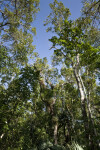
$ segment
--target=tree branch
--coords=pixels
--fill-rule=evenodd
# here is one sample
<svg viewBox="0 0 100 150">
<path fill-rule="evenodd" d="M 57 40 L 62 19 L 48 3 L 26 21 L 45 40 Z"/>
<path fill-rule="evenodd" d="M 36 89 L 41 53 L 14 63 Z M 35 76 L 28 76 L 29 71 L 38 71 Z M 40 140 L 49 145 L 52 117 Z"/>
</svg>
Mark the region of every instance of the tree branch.
<svg viewBox="0 0 100 150">
<path fill-rule="evenodd" d="M 0 24 L 0 28 L 7 25 L 8 25 L 12 24 L 7 22 L 3 24 L 1 22 Z"/>
<path fill-rule="evenodd" d="M 99 2 L 100 4 L 100 0 L 99 1 L 91 5 L 91 6 L 88 10 L 86 13 L 85 11 L 86 15 L 90 12 L 93 7 L 95 7 Z M 98 6 L 98 8 L 99 8 L 99 7 Z"/>
<path fill-rule="evenodd" d="M 61 51 L 62 55 L 66 58 L 71 61 L 72 64 L 74 62 L 66 55 Z M 59 49 L 54 46 L 53 46 L 48 50 L 51 50 L 53 48 L 57 50 Z"/>
</svg>

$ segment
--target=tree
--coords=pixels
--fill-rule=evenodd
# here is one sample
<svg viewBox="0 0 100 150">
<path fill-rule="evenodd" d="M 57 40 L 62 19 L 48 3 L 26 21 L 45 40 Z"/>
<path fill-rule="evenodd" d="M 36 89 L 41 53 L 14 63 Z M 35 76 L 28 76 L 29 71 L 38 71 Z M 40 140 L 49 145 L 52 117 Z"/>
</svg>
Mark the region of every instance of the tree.
<svg viewBox="0 0 100 150">
<path fill-rule="evenodd" d="M 99 19 L 100 19 L 99 17 L 100 11 L 99 9 L 100 1 L 92 0 L 94 1 L 90 0 L 84 0 L 82 1 L 83 5 L 82 9 L 81 12 L 82 10 L 82 15 L 75 21 L 77 26 L 77 24 L 81 24 L 81 26 L 86 34 L 87 34 L 86 41 L 87 39 L 90 43 L 92 45 L 96 47 L 100 46 L 99 45 L 100 34 L 99 25 Z"/>
<path fill-rule="evenodd" d="M 87 41 L 85 40 L 86 34 L 84 34 L 84 31 L 83 31 L 80 23 L 75 26 L 75 23 L 70 20 L 64 18 L 64 14 L 60 23 L 61 27 L 59 30 L 58 25 L 52 20 L 57 20 L 56 23 L 59 19 L 59 15 L 60 14 L 62 14 L 63 9 L 62 3 L 58 3 L 57 1 L 53 1 L 55 2 L 49 6 L 51 7 L 53 13 L 51 13 L 48 19 L 50 20 L 46 23 L 51 23 L 53 28 L 53 33 L 55 30 L 55 34 L 58 36 L 53 36 L 50 40 L 53 44 L 52 48 L 54 48 L 54 58 L 57 58 L 56 61 L 60 61 L 59 60 L 63 61 L 68 69 L 69 67 L 73 69 L 73 74 L 76 80 L 78 90 L 79 90 L 81 105 L 82 114 L 83 118 L 84 126 L 86 137 L 86 141 L 88 141 L 87 146 L 90 149 L 97 146 L 96 144 L 95 146 L 95 140 L 93 137 L 94 134 L 96 138 L 96 136 L 95 129 L 92 116 L 91 115 L 90 105 L 89 98 L 87 92 L 86 86 L 85 86 L 83 78 L 82 79 L 83 73 L 81 73 L 85 71 L 93 65 L 93 61 L 95 61 L 100 57 L 98 53 L 99 51 L 99 49 L 94 47 L 90 45 L 89 41 Z M 56 13 L 56 10 L 59 10 L 59 13 Z M 92 70 L 95 74 L 95 70 L 96 69 Z M 54 7 L 55 5 L 56 7 L 56 8 Z M 66 8 L 64 11 L 65 12 Z M 59 9 L 60 6 L 60 10 Z"/>
<path fill-rule="evenodd" d="M 98 0 L 83 0 L 82 3 L 83 1 L 82 15 L 84 18 L 89 19 L 90 19 L 90 20 L 93 26 L 94 25 L 99 26 L 99 25 L 100 21 L 99 23 L 100 16 L 99 18 L 100 11 L 100 7 L 99 7 L 100 5 L 100 1 Z"/>
<path fill-rule="evenodd" d="M 18 72 L 18 68 L 24 66 L 28 61 L 28 56 L 33 53 L 34 48 L 36 48 L 32 45 L 33 39 L 32 35 L 36 33 L 36 29 L 35 28 L 31 26 L 31 24 L 34 20 L 37 12 L 38 12 L 39 8 L 38 9 L 39 1 L 40 0 L 26 0 L 24 1 L 20 0 L 1 0 L 0 3 L 0 31 L 1 39 L 0 44 L 1 42 L 0 51 L 0 67 L 1 65 L 0 71 L 0 75 L 2 78 L 2 82 L 7 80 L 10 77 L 15 75 L 13 74 Z"/>
</svg>

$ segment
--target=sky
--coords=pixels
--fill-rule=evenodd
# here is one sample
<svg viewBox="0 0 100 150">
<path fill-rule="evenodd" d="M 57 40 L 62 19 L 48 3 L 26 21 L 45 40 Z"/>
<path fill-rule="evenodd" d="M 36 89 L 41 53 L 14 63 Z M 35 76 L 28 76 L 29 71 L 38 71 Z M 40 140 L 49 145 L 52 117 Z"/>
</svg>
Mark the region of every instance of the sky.
<svg viewBox="0 0 100 150">
<path fill-rule="evenodd" d="M 36 28 L 37 33 L 36 36 L 33 37 L 33 42 L 34 40 L 33 44 L 36 45 L 36 50 L 33 52 L 38 52 L 40 58 L 42 58 L 47 57 L 48 63 L 49 64 L 51 64 L 51 57 L 53 54 L 53 50 L 49 50 L 51 46 L 51 43 L 47 40 L 50 39 L 52 37 L 52 33 L 48 32 L 46 32 L 46 28 L 43 24 L 47 17 L 50 13 L 50 9 L 49 4 L 53 2 L 53 0 L 40 0 L 40 10 L 37 15 L 36 18 L 36 19 L 33 24 Z M 70 9 L 71 15 L 71 19 L 74 20 L 78 18 L 79 16 L 80 18 L 82 5 L 82 0 L 57 0 L 63 2 L 64 6 Z"/>
</svg>

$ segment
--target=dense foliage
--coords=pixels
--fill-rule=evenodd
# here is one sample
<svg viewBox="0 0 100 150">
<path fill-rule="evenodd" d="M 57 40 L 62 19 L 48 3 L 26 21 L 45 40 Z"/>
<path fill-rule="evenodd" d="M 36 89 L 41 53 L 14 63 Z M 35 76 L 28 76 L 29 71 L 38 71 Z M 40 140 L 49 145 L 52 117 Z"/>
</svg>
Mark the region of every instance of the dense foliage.
<svg viewBox="0 0 100 150">
<path fill-rule="evenodd" d="M 53 43 L 51 49 L 54 49 L 54 53 L 52 59 L 52 68 L 47 63 L 47 58 L 40 59 L 37 55 L 36 59 L 32 65 L 28 65 L 28 56 L 33 55 L 34 46 L 32 45 L 33 37 L 33 33 L 35 33 L 35 28 L 31 27 L 31 25 L 35 18 L 35 16 L 39 9 L 39 0 L 0 0 L 0 32 L 1 37 L 0 54 L 0 150 L 73 150 L 98 150 L 100 147 L 100 128 L 99 124 L 100 120 L 100 87 L 99 83 L 100 77 L 100 52 L 99 39 L 100 35 L 98 23 L 99 15 L 99 9 L 100 1 L 85 0 L 83 1 L 82 16 L 74 21 L 69 19 L 70 13 L 69 9 L 64 7 L 63 3 L 56 0 L 51 4 L 50 3 L 51 12 L 44 24 L 49 26 L 47 30 L 49 32 L 53 32 L 53 36 L 49 41 Z M 61 65 L 60 69 L 57 69 L 57 65 Z"/>
</svg>

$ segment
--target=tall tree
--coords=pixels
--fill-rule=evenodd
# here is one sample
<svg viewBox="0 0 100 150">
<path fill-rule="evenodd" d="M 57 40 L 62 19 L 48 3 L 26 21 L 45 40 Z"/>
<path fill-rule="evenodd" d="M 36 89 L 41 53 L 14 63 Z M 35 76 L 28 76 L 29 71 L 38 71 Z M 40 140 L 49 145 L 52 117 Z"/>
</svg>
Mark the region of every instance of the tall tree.
<svg viewBox="0 0 100 150">
<path fill-rule="evenodd" d="M 0 44 L 0 76 L 4 75 L 3 76 L 3 79 L 7 80 L 12 73 L 17 72 L 18 72 L 18 69 L 16 68 L 20 67 L 26 63 L 27 63 L 28 59 L 27 55 L 28 56 L 33 53 L 34 48 L 36 48 L 32 45 L 33 39 L 33 34 L 37 33 L 36 32 L 36 29 L 32 26 L 32 22 L 34 21 L 37 11 L 38 13 L 39 7 L 38 9 L 39 1 L 40 0 L 1 0 L 0 3 L 0 36 L 1 34 L 0 42 L 1 46 Z"/>
<path fill-rule="evenodd" d="M 88 67 L 89 69 L 93 64 L 93 60 L 99 59 L 99 48 L 95 48 L 92 44 L 92 47 L 89 42 L 85 40 L 86 34 L 85 35 L 83 30 L 82 32 L 82 28 L 80 23 L 75 26 L 75 23 L 65 18 L 63 14 L 61 17 L 61 23 L 60 21 L 61 28 L 56 24 L 60 17 L 59 18 L 59 14 L 66 13 L 66 10 L 68 9 L 63 9 L 64 7 L 62 3 L 60 1 L 60 3 L 55 0 L 53 4 L 50 4 L 50 6 L 52 10 L 52 12 L 48 18 L 47 23 L 47 24 L 50 23 L 52 24 L 53 31 L 57 36 L 52 37 L 50 40 L 53 44 L 52 48 L 54 48 L 54 58 L 56 58 L 57 63 L 59 60 L 64 62 L 67 68 L 68 67 L 69 67 L 73 69 L 73 74 L 76 80 L 77 85 L 80 95 L 81 107 L 84 125 L 85 132 L 87 144 L 87 148 L 89 149 L 93 149 L 99 146 L 95 144 L 95 138 L 93 138 L 93 135 L 97 136 L 96 134 L 92 116 L 91 117 L 91 112 L 89 98 L 87 92 L 86 85 L 85 87 L 84 81 L 82 77 L 83 75 L 82 70 L 86 71 Z M 57 10 L 59 10 L 59 13 L 56 13 Z M 68 14 L 67 17 L 69 15 L 69 11 L 68 10 Z M 57 20 L 55 24 L 54 20 Z M 91 70 L 94 71 L 96 70 Z"/>
</svg>

